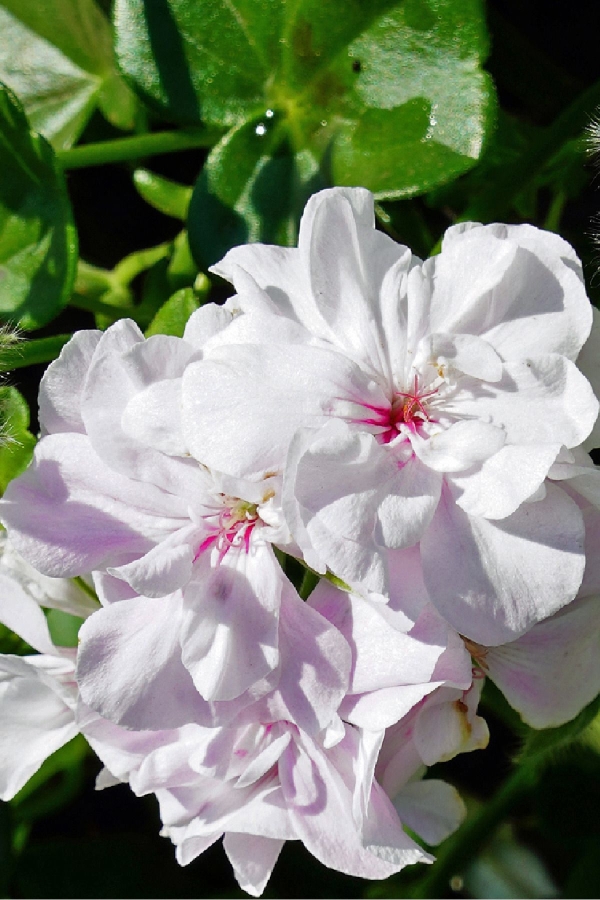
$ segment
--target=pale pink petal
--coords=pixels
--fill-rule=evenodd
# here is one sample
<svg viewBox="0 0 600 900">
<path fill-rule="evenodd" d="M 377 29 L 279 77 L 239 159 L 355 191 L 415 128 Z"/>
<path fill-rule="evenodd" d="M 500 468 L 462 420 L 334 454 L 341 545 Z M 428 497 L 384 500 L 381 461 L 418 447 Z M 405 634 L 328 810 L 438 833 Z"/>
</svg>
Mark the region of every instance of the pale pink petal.
<svg viewBox="0 0 600 900">
<path fill-rule="evenodd" d="M 583 544 L 584 536 L 582 516 L 575 503 L 559 488 L 549 484 L 545 499 L 523 505 L 511 516 L 498 522 L 468 516 L 455 503 L 448 489 L 444 489 L 436 515 L 421 542 L 421 553 L 425 580 L 432 602 L 455 629 L 475 641 L 488 646 L 500 644 L 518 637 L 539 621 L 557 611 L 574 597 L 581 583 L 584 566 Z"/>
<path fill-rule="evenodd" d="M 250 712 L 263 721 L 282 719 L 292 721 L 308 734 L 317 735 L 331 724 L 343 697 L 348 689 L 351 661 L 351 651 L 344 637 L 318 613 L 300 600 L 291 585 L 285 590 L 282 600 L 279 637 L 281 658 L 278 684 L 275 691 L 261 700 Z"/>
<path fill-rule="evenodd" d="M 238 834 L 230 832 L 225 835 L 223 845 L 228 858 L 234 870 L 235 877 L 242 889 L 254 897 L 261 897 L 285 841 L 245 834 Z"/>
<path fill-rule="evenodd" d="M 278 613 L 285 577 L 269 545 L 251 546 L 250 553 L 233 546 L 215 568 L 205 566 L 184 591 L 183 617 L 181 625 L 182 659 L 200 693 L 207 700 L 233 700 L 271 672 L 278 665 Z"/>
<path fill-rule="evenodd" d="M 402 684 L 374 690 L 364 694 L 348 695 L 343 701 L 340 707 L 340 714 L 345 720 L 358 727 L 374 731 L 389 728 L 409 714 L 421 701 L 444 683 L 441 679 L 425 683 L 406 685 Z"/>
<path fill-rule="evenodd" d="M 6 534 L 0 536 L 0 568 L 5 575 L 20 585 L 23 591 L 40 606 L 50 608 L 58 609 L 80 618 L 85 618 L 98 609 L 98 601 L 90 594 L 71 579 L 54 578 L 43 575 L 27 562 L 15 549 Z M 85 579 L 91 587 L 91 578 Z M 33 646 L 32 641 L 27 641 Z"/>
<path fill-rule="evenodd" d="M 352 795 L 335 768 L 322 757 L 310 758 L 306 752 L 289 747 L 279 764 L 280 776 L 284 795 L 289 805 L 290 817 L 298 836 L 313 855 L 325 865 L 347 874 L 374 879 L 386 878 L 408 862 L 412 862 L 426 855 L 420 851 L 412 851 L 409 859 L 398 862 L 381 859 L 364 847 L 352 814 Z M 410 845 L 410 839 L 399 830 L 406 843 Z"/>
<path fill-rule="evenodd" d="M 81 416 L 81 395 L 94 352 L 102 335 L 101 331 L 83 330 L 75 333 L 71 339 L 63 348 L 58 358 L 48 367 L 40 384 L 39 397 L 39 419 L 42 433 L 69 432 L 84 432 L 85 428 Z"/>
<path fill-rule="evenodd" d="M 353 668 L 349 693 L 356 694 L 402 684 L 414 685 L 429 681 L 446 646 L 445 635 L 436 635 L 432 641 L 425 643 L 406 633 L 406 617 L 401 613 L 396 613 L 386 605 L 340 591 L 339 604 L 332 621 L 348 641 L 353 651 Z M 323 605 L 320 599 L 328 589 L 318 586 L 309 598 L 311 606 L 324 613 L 332 614 L 331 605 L 325 606 L 328 601 L 326 592 Z M 436 639 L 442 639 L 442 643 L 437 643 Z"/>
<path fill-rule="evenodd" d="M 72 433 L 46 436 L 36 447 L 34 462 L 24 474 L 10 483 L 0 504 L 3 520 L 9 530 L 12 543 L 23 556 L 45 575 L 70 576 L 84 574 L 107 565 L 119 565 L 127 554 L 145 554 L 153 544 L 179 528 L 187 517 L 187 504 L 181 499 L 165 493 L 152 483 L 138 483 L 107 467 L 94 452 L 86 435 Z"/>
<path fill-rule="evenodd" d="M 600 693 L 600 598 L 596 596 L 572 602 L 556 615 L 538 624 L 516 641 L 488 649 L 485 656 L 486 670 L 512 705 L 533 728 L 554 728 L 570 720 Z"/>
<path fill-rule="evenodd" d="M 368 817 L 363 826 L 363 842 L 368 849 L 381 860 L 395 866 L 397 870 L 418 862 L 423 863 L 433 863 L 435 858 L 426 853 L 403 829 L 397 813 L 389 799 L 380 786 L 375 781 L 372 791 Z"/>
<path fill-rule="evenodd" d="M 138 559 L 124 565 L 107 569 L 108 574 L 124 580 L 139 594 L 148 597 L 159 597 L 170 594 L 187 584 L 192 574 L 198 528 L 193 524 L 179 529 Z"/>
<path fill-rule="evenodd" d="M 463 821 L 467 812 L 465 805 L 455 788 L 445 782 L 435 779 L 427 779 L 411 782 L 404 786 L 394 801 L 394 806 L 402 822 L 419 835 L 427 844 L 435 846 L 451 835 Z"/>
<path fill-rule="evenodd" d="M 136 598 L 115 603 L 91 616 L 81 628 L 78 658 L 77 677 L 84 702 L 103 716 L 127 728 L 155 730 L 178 727 L 206 713 L 206 707 L 181 660 L 179 637 L 181 625 L 181 601 L 177 595 L 158 599 Z"/>
</svg>

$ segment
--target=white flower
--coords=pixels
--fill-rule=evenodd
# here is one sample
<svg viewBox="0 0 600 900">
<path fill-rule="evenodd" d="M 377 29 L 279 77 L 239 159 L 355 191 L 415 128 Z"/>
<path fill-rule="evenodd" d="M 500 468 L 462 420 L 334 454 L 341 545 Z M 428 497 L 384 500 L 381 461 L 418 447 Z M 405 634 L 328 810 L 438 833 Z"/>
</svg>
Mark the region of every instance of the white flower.
<svg viewBox="0 0 600 900">
<path fill-rule="evenodd" d="M 583 527 L 578 509 L 559 488 L 540 489 L 561 447 L 575 447 L 588 436 L 599 408 L 590 386 L 574 363 L 590 331 L 592 315 L 575 253 L 561 238 L 528 226 L 456 226 L 447 232 L 440 255 L 423 263 L 374 228 L 372 195 L 361 189 L 334 189 L 311 197 L 302 220 L 297 250 L 254 244 L 232 250 L 214 270 L 233 281 L 239 293 L 233 300 L 243 312 L 183 375 L 182 430 L 195 457 L 236 475 L 257 477 L 267 468 L 285 468 L 284 510 L 294 537 L 310 565 L 322 572 L 327 567 L 358 589 L 388 594 L 387 552 L 420 543 L 426 584 L 435 605 L 455 628 L 472 639 L 493 645 L 516 637 L 575 597 L 583 572 Z"/>
</svg>

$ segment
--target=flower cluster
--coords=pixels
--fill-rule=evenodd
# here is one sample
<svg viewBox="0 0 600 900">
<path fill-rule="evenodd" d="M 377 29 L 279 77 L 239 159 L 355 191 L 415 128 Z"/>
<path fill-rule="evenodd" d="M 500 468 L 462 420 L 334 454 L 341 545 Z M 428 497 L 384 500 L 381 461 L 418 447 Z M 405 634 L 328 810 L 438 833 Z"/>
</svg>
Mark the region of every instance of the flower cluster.
<svg viewBox="0 0 600 900">
<path fill-rule="evenodd" d="M 0 658 L 0 707 L 9 727 L 0 739 L 0 796 L 11 798 L 51 751 L 81 731 L 104 763 L 99 786 L 127 781 L 136 794 L 154 793 L 179 862 L 185 865 L 221 837 L 239 883 L 249 894 L 261 895 L 284 841 L 298 838 L 323 864 L 363 878 L 384 878 L 410 863 L 433 861 L 403 826 L 433 846 L 458 826 L 464 811 L 457 793 L 441 780 L 423 778 L 425 767 L 487 744 L 487 726 L 476 710 L 484 678 L 490 677 L 532 727 L 552 727 L 569 720 L 600 691 L 599 541 L 600 477 L 585 450 L 595 446 L 598 403 L 583 371 L 595 376 L 591 312 L 578 259 L 563 239 L 529 226 L 461 225 L 448 229 L 440 254 L 424 262 L 375 228 L 372 196 L 363 189 L 333 189 L 313 196 L 305 209 L 296 250 L 258 244 L 233 248 L 213 271 L 233 283 L 236 293 L 224 306 L 206 305 L 191 316 L 183 337 L 143 335 L 132 321 L 76 334 L 46 373 L 40 391 L 41 438 L 31 468 L 9 485 L 0 510 L 10 538 L 3 548 L 0 619 L 40 654 Z M 39 606 L 57 606 L 85 618 L 77 651 L 54 646 Z M 285 573 L 285 560 L 293 557 L 307 569 L 302 597 Z M 62 579 L 91 576 L 98 604 Z"/>
</svg>

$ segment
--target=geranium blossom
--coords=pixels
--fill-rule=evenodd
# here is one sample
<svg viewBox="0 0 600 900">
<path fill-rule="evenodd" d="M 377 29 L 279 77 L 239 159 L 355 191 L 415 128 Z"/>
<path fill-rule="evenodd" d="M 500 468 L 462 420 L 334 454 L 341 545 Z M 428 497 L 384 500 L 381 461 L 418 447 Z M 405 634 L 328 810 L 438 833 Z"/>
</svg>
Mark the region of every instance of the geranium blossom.
<svg viewBox="0 0 600 900">
<path fill-rule="evenodd" d="M 408 751 L 401 771 L 395 771 L 393 792 L 386 794 L 373 776 L 384 732 L 367 732 L 345 724 L 332 741 L 314 740 L 289 720 L 278 720 L 265 716 L 225 728 L 207 729 L 191 723 L 176 731 L 136 733 L 122 729 L 81 708 L 80 727 L 109 770 L 99 780 L 102 787 L 119 780 L 129 782 L 136 795 L 155 793 L 159 802 L 164 834 L 174 842 L 179 863 L 186 865 L 224 835 L 224 847 L 241 887 L 254 896 L 261 895 L 285 840 L 300 840 L 317 859 L 340 872 L 373 879 L 385 878 L 409 864 L 434 861 L 403 831 L 403 821 L 433 845 L 446 837 L 462 820 L 465 808 L 453 789 L 441 781 L 419 782 L 424 766 L 420 756 Z M 412 743 L 410 727 L 390 737 L 384 768 L 388 770 L 393 757 L 402 751 L 402 742 Z"/>
<path fill-rule="evenodd" d="M 183 377 L 183 431 L 196 458 L 239 476 L 256 476 L 268 469 L 285 467 L 284 510 L 294 537 L 310 565 L 322 572 L 328 567 L 356 588 L 388 594 L 387 551 L 420 543 L 425 578 L 432 600 L 456 630 L 491 645 L 515 638 L 574 597 L 583 573 L 583 531 L 580 513 L 559 489 L 549 488 L 541 500 L 537 494 L 562 446 L 573 447 L 587 438 L 599 407 L 589 384 L 573 363 L 589 333 L 592 315 L 575 254 L 562 239 L 527 226 L 458 226 L 447 231 L 440 255 L 423 263 L 374 228 L 372 195 L 359 189 L 334 189 L 312 197 L 301 222 L 298 250 L 252 245 L 232 249 L 214 271 L 234 282 L 239 294 L 232 300 L 243 312 L 198 361 L 189 363 Z M 231 441 L 231 434 L 244 435 L 243 442 Z"/>
<path fill-rule="evenodd" d="M 22 477 L 11 484 L 2 503 L 15 545 L 45 575 L 73 576 L 91 571 L 105 607 L 102 620 L 83 632 L 82 665 L 88 673 L 88 650 L 99 626 L 108 635 L 114 660 L 138 658 L 142 667 L 131 671 L 131 683 L 121 696 L 100 703 L 104 712 L 133 727 L 172 727 L 184 723 L 190 698 L 215 702 L 234 700 L 261 683 L 263 692 L 271 688 L 279 666 L 278 623 L 281 598 L 295 593 L 274 556 L 271 541 L 286 546 L 290 538 L 278 506 L 281 479 L 274 474 L 255 482 L 211 472 L 191 457 L 178 424 L 180 377 L 189 360 L 201 354 L 201 345 L 232 319 L 227 311 L 212 307 L 200 311 L 190 323 L 184 340 L 159 335 L 146 341 L 133 323 L 121 321 L 101 335 L 97 332 L 79 332 L 47 372 L 40 391 L 40 417 L 45 434 L 36 449 L 34 463 Z M 179 685 L 172 703 L 166 697 L 175 679 Z M 89 650 L 97 660 L 98 645 Z"/>
</svg>

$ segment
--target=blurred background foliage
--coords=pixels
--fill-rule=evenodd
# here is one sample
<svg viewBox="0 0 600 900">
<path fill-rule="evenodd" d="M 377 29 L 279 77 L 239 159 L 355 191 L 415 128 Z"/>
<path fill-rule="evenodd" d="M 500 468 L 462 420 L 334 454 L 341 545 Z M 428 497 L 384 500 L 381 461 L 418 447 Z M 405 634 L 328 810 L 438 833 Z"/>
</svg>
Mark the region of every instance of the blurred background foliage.
<svg viewBox="0 0 600 900">
<path fill-rule="evenodd" d="M 133 317 L 147 333 L 181 334 L 188 315 L 204 301 L 222 301 L 231 289 L 205 270 L 230 247 L 247 240 L 295 244 L 300 213 L 309 194 L 331 184 L 364 185 L 376 193 L 378 225 L 423 257 L 436 252 L 447 225 L 462 220 L 528 222 L 563 234 L 581 254 L 592 302 L 600 302 L 599 254 L 592 220 L 600 205 L 585 129 L 600 102 L 596 9 L 573 0 L 165 0 L 86 0 L 0 0 L 0 240 L 0 318 L 28 338 L 17 343 L 0 333 L 0 370 L 10 374 L 0 390 L 1 427 L 15 439 L 0 449 L 0 489 L 26 466 L 36 441 L 36 389 L 45 367 L 77 328 L 105 327 L 122 316 Z M 600 722 L 596 702 L 567 727 L 539 733 L 529 732 L 492 685 L 485 685 L 482 710 L 491 727 L 490 747 L 433 769 L 460 789 L 470 810 L 466 824 L 439 849 L 435 867 L 406 870 L 387 882 L 372 884 L 325 870 L 296 842 L 287 843 L 267 890 L 266 897 L 596 897 L 600 895 Z M 125 786 L 94 792 L 99 764 L 80 737 L 53 755 L 11 804 L 0 804 L 0 895 L 6 897 L 242 897 L 218 844 L 185 870 L 177 867 L 170 844 L 158 836 L 160 824 L 154 799 L 137 800 Z M 76 644 L 77 622 L 54 611 L 48 614 L 56 641 Z M 0 652 L 27 653 L 27 646 L 0 627 Z"/>
</svg>

